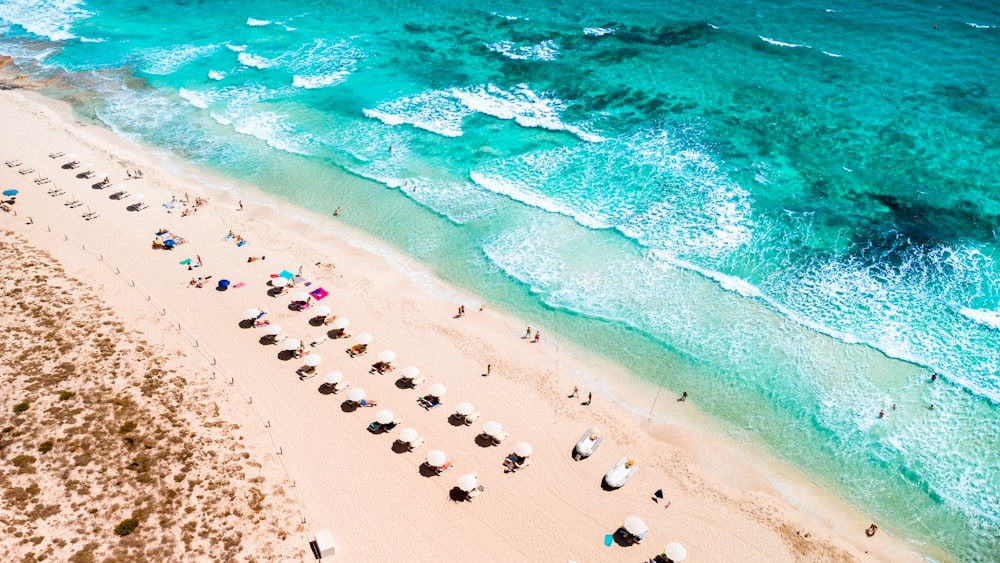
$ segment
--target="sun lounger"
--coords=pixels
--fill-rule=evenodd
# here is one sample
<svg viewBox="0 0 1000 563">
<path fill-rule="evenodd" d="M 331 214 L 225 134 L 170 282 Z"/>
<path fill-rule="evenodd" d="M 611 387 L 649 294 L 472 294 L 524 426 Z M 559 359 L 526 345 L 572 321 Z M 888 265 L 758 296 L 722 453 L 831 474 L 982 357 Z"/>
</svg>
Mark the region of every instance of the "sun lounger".
<svg viewBox="0 0 1000 563">
<path fill-rule="evenodd" d="M 27 175 L 35 173 L 37 171 L 33 168 L 23 168 L 18 171 L 20 175 Z"/>
<path fill-rule="evenodd" d="M 440 398 L 434 396 L 430 396 L 418 397 L 418 403 L 423 407 L 428 410 L 441 406 Z"/>
<path fill-rule="evenodd" d="M 333 386 L 332 392 L 337 395 L 350 387 L 351 383 L 346 381 L 342 381 Z"/>
<path fill-rule="evenodd" d="M 68 169 L 75 169 L 79 167 L 81 162 L 77 161 L 72 161 L 67 164 Z"/>
<path fill-rule="evenodd" d="M 442 465 L 436 468 L 436 474 L 440 475 L 448 471 L 454 467 L 455 462 L 453 460 L 449 460 Z"/>
<path fill-rule="evenodd" d="M 367 353 L 367 345 L 363 344 L 356 344 L 347 350 L 347 353 L 352 357 L 356 357 Z"/>
<path fill-rule="evenodd" d="M 503 464 L 505 469 L 505 473 L 514 472 L 527 467 L 531 464 L 531 457 L 522 457 L 515 454 L 511 454 L 505 459 Z"/>
<path fill-rule="evenodd" d="M 96 176 L 95 172 L 91 170 L 87 170 L 89 171 L 86 171 L 81 174 L 82 178 L 88 179 L 92 178 Z"/>
<path fill-rule="evenodd" d="M 370 373 L 376 373 L 382 374 L 393 370 L 394 368 L 391 363 L 379 361 L 371 366 Z"/>
<path fill-rule="evenodd" d="M 65 202 L 65 205 L 69 207 L 70 208 L 75 208 L 80 206 L 84 204 L 80 201 L 74 198 Z"/>
<path fill-rule="evenodd" d="M 22 165 L 21 161 L 14 159 L 16 160 L 8 160 L 4 162 L 7 166 L 12 168 L 17 167 Z"/>
<path fill-rule="evenodd" d="M 99 217 L 99 214 L 95 212 L 91 211 L 90 211 L 83 214 L 82 217 L 89 221 L 95 219 Z"/>
<path fill-rule="evenodd" d="M 368 428 L 369 432 L 377 434 L 386 432 L 390 431 L 398 426 L 403 421 L 400 419 L 396 419 L 391 422 L 386 424 L 379 423 L 378 421 L 374 421 L 370 423 Z"/>
<path fill-rule="evenodd" d="M 476 411 L 464 416 L 464 424 L 468 426 L 472 424 L 480 418 L 481 414 L 477 411 Z"/>
<path fill-rule="evenodd" d="M 52 152 L 54 153 L 49 153 L 50 158 L 54 159 L 59 158 L 66 155 L 65 154 L 64 152 Z"/>
<path fill-rule="evenodd" d="M 37 185 L 41 185 L 49 183 L 51 183 L 51 179 L 47 178 L 36 178 L 34 181 Z"/>
<path fill-rule="evenodd" d="M 357 403 L 359 407 L 373 407 L 377 406 L 377 401 L 371 400 L 373 401 L 370 401 L 366 399 L 362 399 Z"/>
<path fill-rule="evenodd" d="M 122 191 L 115 192 L 115 193 L 111 195 L 111 197 L 116 199 L 121 200 L 128 198 L 131 194 L 127 191 L 126 190 L 122 190 Z"/>
<path fill-rule="evenodd" d="M 503 443 L 509 436 L 508 432 L 504 432 L 498 435 L 490 437 L 493 446 L 497 446 Z"/>
<path fill-rule="evenodd" d="M 48 194 L 53 197 L 55 197 L 60 196 L 65 194 L 64 190 L 56 188 L 53 189 L 48 191 Z"/>
<path fill-rule="evenodd" d="M 423 436 L 419 436 L 419 437 L 412 441 L 408 445 L 408 451 L 412 451 L 424 444 L 426 440 Z"/>
</svg>

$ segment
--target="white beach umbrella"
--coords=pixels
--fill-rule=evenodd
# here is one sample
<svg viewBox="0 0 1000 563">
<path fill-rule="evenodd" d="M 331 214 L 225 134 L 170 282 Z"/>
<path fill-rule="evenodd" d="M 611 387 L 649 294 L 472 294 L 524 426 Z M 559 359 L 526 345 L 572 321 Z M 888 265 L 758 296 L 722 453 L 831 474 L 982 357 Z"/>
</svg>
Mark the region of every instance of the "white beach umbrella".
<svg viewBox="0 0 1000 563">
<path fill-rule="evenodd" d="M 640 517 L 631 516 L 626 518 L 623 525 L 624 529 L 631 534 L 637 536 L 641 536 L 648 533 L 649 529 L 645 522 Z"/>
<path fill-rule="evenodd" d="M 364 390 L 359 388 L 355 388 L 350 391 L 348 397 L 350 401 L 358 402 L 365 398 L 366 394 Z"/>
<path fill-rule="evenodd" d="M 71 153 L 67 155 L 66 154 L 65 158 L 70 159 L 74 159 L 80 156 L 79 155 L 78 153 Z"/>
<path fill-rule="evenodd" d="M 675 542 L 670 542 L 664 547 L 663 555 L 675 563 L 679 563 L 686 559 L 687 554 L 686 549 L 682 544 Z"/>
<path fill-rule="evenodd" d="M 99 177 L 103 180 L 103 178 L 110 177 L 110 174 L 106 172 L 100 172 L 96 174 Z"/>
<path fill-rule="evenodd" d="M 501 434 L 503 430 L 502 425 L 498 422 L 494 421 L 490 421 L 484 424 L 484 433 L 489 436 L 495 437 Z"/>
<path fill-rule="evenodd" d="M 143 200 L 145 196 L 141 193 L 139 193 L 132 196 L 133 201 L 136 202 Z"/>
<path fill-rule="evenodd" d="M 276 336 L 281 333 L 282 329 L 281 325 L 275 324 L 271 324 L 266 327 L 264 333 L 269 336 Z"/>
<path fill-rule="evenodd" d="M 293 294 L 291 298 L 294 301 L 306 301 L 310 298 L 309 294 L 303 291 L 301 291 Z"/>
<path fill-rule="evenodd" d="M 314 314 L 317 316 L 322 316 L 324 317 L 330 314 L 332 311 L 331 307 L 323 305 L 325 306 L 319 306 L 314 309 Z"/>
<path fill-rule="evenodd" d="M 520 457 L 527 457 L 531 455 L 533 451 L 533 448 L 531 444 L 526 442 L 517 442 L 514 447 L 513 450 L 516 455 Z"/>
<path fill-rule="evenodd" d="M 421 373 L 418 367 L 412 366 L 408 366 L 402 369 L 402 373 L 404 377 L 411 379 L 415 378 Z"/>
<path fill-rule="evenodd" d="M 402 429 L 399 434 L 398 440 L 402 442 L 407 443 L 413 442 L 418 436 L 418 433 L 416 429 L 409 427 Z"/>
<path fill-rule="evenodd" d="M 378 354 L 378 358 L 381 362 L 388 363 L 392 362 L 396 357 L 396 353 L 391 350 L 383 350 Z"/>
<path fill-rule="evenodd" d="M 432 450 L 427 453 L 427 462 L 429 466 L 435 467 L 439 467 L 443 465 L 447 461 L 447 457 L 444 451 L 440 450 Z"/>
<path fill-rule="evenodd" d="M 254 308 L 248 308 L 243 313 L 245 319 L 257 319 L 260 314 L 261 314 L 261 310 Z"/>
<path fill-rule="evenodd" d="M 82 164 L 82 167 L 86 169 L 92 168 L 93 167 L 93 163 L 92 162 L 89 162 Z"/>
<path fill-rule="evenodd" d="M 314 368 L 318 366 L 322 361 L 321 356 L 316 354 L 308 354 L 303 358 L 303 362 L 306 366 Z"/>
<path fill-rule="evenodd" d="M 380 424 L 387 424 L 391 423 L 394 419 L 394 415 L 391 411 L 387 410 L 379 410 L 375 416 L 375 420 Z"/>
<path fill-rule="evenodd" d="M 327 373 L 325 377 L 325 383 L 328 385 L 335 385 L 339 383 L 343 380 L 343 373 L 338 371 L 332 371 Z"/>
<path fill-rule="evenodd" d="M 288 338 L 290 339 L 285 340 L 282 346 L 285 351 L 292 351 L 297 350 L 303 346 L 300 340 L 296 339 Z"/>
<path fill-rule="evenodd" d="M 464 416 L 471 414 L 474 410 L 474 405 L 469 402 L 461 402 L 456 405 L 456 412 L 461 415 Z"/>
<path fill-rule="evenodd" d="M 370 344 L 373 340 L 372 335 L 367 333 L 362 333 L 357 335 L 355 339 L 357 343 L 364 345 Z"/>
<path fill-rule="evenodd" d="M 121 183 L 114 185 L 115 189 L 116 189 L 120 191 L 124 191 L 128 188 L 127 187 L 125 184 Z"/>
<path fill-rule="evenodd" d="M 331 326 L 335 329 L 345 329 L 350 323 L 349 319 L 342 317 L 340 317 L 332 321 Z"/>
<path fill-rule="evenodd" d="M 446 394 L 447 390 L 445 386 L 439 383 L 436 383 L 431 385 L 428 389 L 428 394 L 435 397 L 441 398 Z"/>
<path fill-rule="evenodd" d="M 458 479 L 457 484 L 460 490 L 467 492 L 474 490 L 478 484 L 478 477 L 474 472 L 461 475 Z"/>
<path fill-rule="evenodd" d="M 278 288 L 282 288 L 286 286 L 290 281 L 286 278 L 280 276 L 276 278 L 273 278 L 271 282 L 272 286 Z"/>
</svg>

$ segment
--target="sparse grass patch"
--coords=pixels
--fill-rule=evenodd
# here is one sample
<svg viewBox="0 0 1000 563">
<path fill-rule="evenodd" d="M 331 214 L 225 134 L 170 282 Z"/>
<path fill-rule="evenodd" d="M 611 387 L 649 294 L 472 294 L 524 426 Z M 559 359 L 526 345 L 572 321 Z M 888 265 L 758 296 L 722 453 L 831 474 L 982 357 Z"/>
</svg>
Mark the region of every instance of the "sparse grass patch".
<svg viewBox="0 0 1000 563">
<path fill-rule="evenodd" d="M 52 450 L 54 444 L 52 440 L 48 440 L 38 445 L 38 451 L 42 453 L 46 453 Z"/>
<path fill-rule="evenodd" d="M 12 408 L 15 413 L 22 413 L 26 411 L 31 407 L 28 401 L 24 401 L 17 404 Z"/>
<path fill-rule="evenodd" d="M 71 399 L 75 396 L 75 392 L 66 391 L 62 391 L 59 395 L 59 400 L 62 401 L 66 401 Z"/>
<path fill-rule="evenodd" d="M 119 434 L 126 434 L 132 431 L 137 427 L 136 423 L 132 421 L 128 421 L 122 425 L 119 429 Z"/>
<path fill-rule="evenodd" d="M 120 522 L 114 529 L 114 534 L 121 536 L 126 536 L 132 533 L 139 525 L 139 520 L 134 518 L 128 518 Z"/>
</svg>

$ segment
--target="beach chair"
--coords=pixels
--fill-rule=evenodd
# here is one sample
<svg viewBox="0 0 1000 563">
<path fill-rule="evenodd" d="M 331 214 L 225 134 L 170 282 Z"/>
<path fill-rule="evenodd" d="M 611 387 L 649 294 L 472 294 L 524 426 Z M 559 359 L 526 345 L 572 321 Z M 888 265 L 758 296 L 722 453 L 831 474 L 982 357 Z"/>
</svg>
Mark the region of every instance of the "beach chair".
<svg viewBox="0 0 1000 563">
<path fill-rule="evenodd" d="M 484 486 L 480 485 L 470 491 L 466 491 L 466 500 L 471 502 L 485 490 Z"/>
<path fill-rule="evenodd" d="M 27 175 L 35 173 L 37 171 L 33 168 L 23 168 L 18 171 L 20 175 Z"/>
<path fill-rule="evenodd" d="M 413 451 L 425 443 L 426 439 L 422 436 L 419 437 L 412 441 L 408 445 L 408 451 Z"/>
<path fill-rule="evenodd" d="M 37 178 L 33 181 L 38 185 L 41 185 L 49 183 L 51 183 L 51 179 L 50 179 L 46 177 L 39 177 L 41 178 Z"/>
<path fill-rule="evenodd" d="M 52 152 L 54 153 L 49 153 L 49 157 L 53 159 L 56 159 L 66 155 L 65 154 L 64 152 Z"/>
<path fill-rule="evenodd" d="M 338 394 L 344 391 L 350 387 L 350 382 L 344 381 L 342 381 L 334 385 L 332 391 L 334 394 Z"/>
<path fill-rule="evenodd" d="M 439 407 L 442 403 L 438 397 L 428 395 L 423 397 L 418 397 L 418 403 L 427 410 Z"/>
<path fill-rule="evenodd" d="M 356 344 L 347 350 L 347 353 L 352 357 L 356 357 L 367 353 L 367 345 L 363 344 Z"/>
<path fill-rule="evenodd" d="M 480 418 L 481 414 L 477 411 L 476 411 L 464 416 L 464 424 L 468 426 L 472 424 Z"/>
<path fill-rule="evenodd" d="M 504 442 L 509 436 L 508 432 L 504 432 L 498 435 L 490 437 L 492 441 L 492 445 L 498 446 Z"/>
<path fill-rule="evenodd" d="M 67 164 L 68 169 L 75 169 L 79 167 L 81 162 L 77 161 L 72 161 Z"/>
<path fill-rule="evenodd" d="M 80 201 L 74 198 L 66 202 L 65 205 L 69 207 L 70 208 L 76 208 L 84 204 Z"/>
<path fill-rule="evenodd" d="M 4 162 L 7 166 L 12 168 L 17 167 L 22 165 L 21 161 L 14 159 L 16 160 L 8 160 Z"/>
<path fill-rule="evenodd" d="M 93 178 L 96 176 L 96 172 L 92 171 L 93 170 L 88 170 L 81 174 L 82 178 L 89 179 Z"/>
<path fill-rule="evenodd" d="M 373 401 L 370 401 L 366 399 L 362 399 L 356 404 L 360 407 L 373 407 L 377 406 L 377 401 L 371 400 Z"/>
<path fill-rule="evenodd" d="M 145 202 L 140 202 L 136 204 L 132 207 L 137 211 L 141 211 L 149 207 L 148 206 Z"/>
<path fill-rule="evenodd" d="M 453 468 L 455 463 L 454 460 L 447 460 L 444 464 L 440 466 L 435 468 L 435 472 L 437 475 L 441 475 Z"/>
<path fill-rule="evenodd" d="M 54 189 L 48 191 L 48 194 L 53 197 L 57 197 L 65 194 L 64 190 L 58 188 L 54 188 Z"/>
<path fill-rule="evenodd" d="M 88 221 L 98 218 L 99 218 L 100 215 L 96 212 L 93 211 L 89 211 L 81 215 L 83 218 Z"/>
</svg>

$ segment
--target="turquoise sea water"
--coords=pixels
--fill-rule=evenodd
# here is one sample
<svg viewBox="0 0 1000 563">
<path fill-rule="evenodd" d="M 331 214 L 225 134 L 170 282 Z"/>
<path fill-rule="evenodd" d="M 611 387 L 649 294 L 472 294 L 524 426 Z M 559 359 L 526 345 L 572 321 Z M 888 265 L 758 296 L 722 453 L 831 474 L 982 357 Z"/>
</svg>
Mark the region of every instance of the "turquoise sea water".
<svg viewBox="0 0 1000 563">
<path fill-rule="evenodd" d="M 451 281 L 522 317 L 622 363 L 641 376 L 676 392 L 687 390 L 699 407 L 725 423 L 733 437 L 766 447 L 861 509 L 892 533 L 942 546 L 961 561 L 1000 561 L 1000 186 L 1000 5 L 988 2 L 705 1 L 669 5 L 653 1 L 497 2 L 482 6 L 459 2 L 377 1 L 164 2 L 3 0 L 0 4 L 0 53 L 12 55 L 26 73 L 61 79 L 48 93 L 74 102 L 78 111 L 125 135 L 321 211 L 344 207 L 343 220 L 391 243 Z"/>
</svg>

